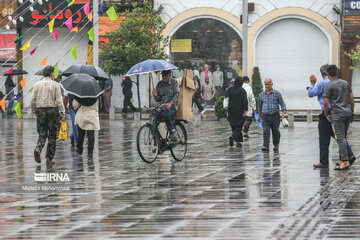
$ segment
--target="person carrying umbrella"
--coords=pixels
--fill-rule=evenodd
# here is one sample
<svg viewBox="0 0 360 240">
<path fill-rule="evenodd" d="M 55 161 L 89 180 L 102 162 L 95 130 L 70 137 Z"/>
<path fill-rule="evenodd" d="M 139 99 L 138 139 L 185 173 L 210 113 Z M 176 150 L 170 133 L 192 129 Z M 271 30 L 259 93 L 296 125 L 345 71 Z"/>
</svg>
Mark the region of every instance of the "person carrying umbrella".
<svg viewBox="0 0 360 240">
<path fill-rule="evenodd" d="M 37 163 L 41 163 L 41 159 L 40 154 L 44 146 L 47 138 L 48 140 L 47 150 L 46 152 L 47 166 L 51 166 L 55 163 L 51 160 L 53 160 L 55 153 L 56 147 L 57 125 L 60 113 L 61 122 L 65 120 L 65 109 L 61 93 L 61 89 L 60 84 L 54 81 L 54 66 L 47 66 L 44 70 L 44 77 L 41 81 L 37 82 L 34 86 L 33 95 L 31 101 L 31 109 L 33 113 L 36 113 L 37 121 L 37 130 L 39 135 L 36 147 L 34 151 L 34 158 Z"/>
<path fill-rule="evenodd" d="M 152 92 L 153 96 L 155 97 L 156 101 L 160 103 L 161 105 L 164 104 L 156 114 L 156 118 L 159 120 L 163 120 L 166 122 L 167 128 L 170 132 L 170 139 L 174 141 L 176 140 L 175 131 L 172 121 L 171 117 L 175 114 L 178 108 L 180 101 L 179 97 L 180 95 L 179 87 L 178 83 L 175 79 L 171 78 L 171 70 L 164 70 L 161 72 L 162 76 L 162 81 L 158 82 L 155 89 Z"/>
<path fill-rule="evenodd" d="M 124 96 L 123 106 L 122 113 L 123 115 L 127 114 L 127 111 L 128 105 L 135 113 L 136 109 L 132 103 L 131 101 L 132 95 L 133 97 L 132 90 L 132 82 L 130 77 L 129 76 L 125 76 L 122 80 L 121 85 L 123 87 L 122 91 Z"/>
<path fill-rule="evenodd" d="M 14 89 L 16 85 L 15 84 L 13 81 L 13 75 L 8 75 L 5 83 L 5 87 L 6 99 L 8 100 L 7 113 L 8 114 L 12 114 L 14 112 L 13 107 L 15 92 L 14 94 Z"/>
</svg>

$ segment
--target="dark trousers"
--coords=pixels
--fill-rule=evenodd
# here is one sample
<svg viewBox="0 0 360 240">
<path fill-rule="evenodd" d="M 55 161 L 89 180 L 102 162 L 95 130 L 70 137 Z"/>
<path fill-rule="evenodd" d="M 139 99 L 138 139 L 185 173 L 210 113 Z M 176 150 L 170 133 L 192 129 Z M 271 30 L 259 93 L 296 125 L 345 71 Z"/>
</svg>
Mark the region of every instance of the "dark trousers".
<svg viewBox="0 0 360 240">
<path fill-rule="evenodd" d="M 318 131 L 319 129 L 319 138 L 320 158 L 320 162 L 324 165 L 328 165 L 329 163 L 329 149 L 330 141 L 331 137 L 334 137 L 334 135 L 331 123 L 327 120 L 323 112 L 319 116 Z M 348 157 L 352 156 L 354 155 L 347 141 L 346 140 L 347 148 L 347 153 Z"/>
<path fill-rule="evenodd" d="M 201 113 L 204 109 L 202 106 L 200 98 L 201 97 L 193 96 L 193 104 L 194 102 Z"/>
<path fill-rule="evenodd" d="M 169 131 L 173 129 L 174 127 L 173 128 L 172 118 L 171 118 L 176 112 L 177 111 L 173 108 L 169 108 L 171 109 L 169 110 L 166 109 L 159 112 L 156 112 L 156 117 L 157 121 L 165 121 L 167 126 L 167 128 Z"/>
<path fill-rule="evenodd" d="M 88 141 L 88 154 L 89 154 L 93 153 L 95 138 L 94 133 L 96 132 L 93 130 L 87 130 L 81 129 L 78 125 L 78 137 L 77 148 L 80 153 L 84 152 L 83 151 L 83 144 L 85 136 L 85 133 L 87 133 Z"/>
<path fill-rule="evenodd" d="M 14 97 L 15 96 L 14 91 L 10 91 L 12 92 L 8 93 L 7 98 L 8 102 L 7 109 L 7 113 L 12 113 L 14 110 L 13 111 Z"/>
<path fill-rule="evenodd" d="M 123 107 L 122 111 L 123 113 L 127 113 L 127 108 L 130 107 L 135 113 L 136 109 L 133 105 L 131 101 L 132 96 L 131 94 L 129 95 L 124 95 Z"/>
<path fill-rule="evenodd" d="M 37 147 L 39 147 L 41 153 L 46 141 L 47 138 L 49 140 L 48 141 L 46 153 L 46 157 L 50 158 L 52 160 L 54 157 L 56 149 L 57 126 L 58 120 L 59 120 L 59 116 L 57 108 L 38 108 L 37 110 L 36 108 L 37 124 L 37 131 L 39 135 L 37 143 Z"/>
<path fill-rule="evenodd" d="M 244 119 L 242 119 L 242 120 L 235 124 L 230 124 L 232 131 L 232 137 L 234 141 L 239 142 L 243 142 L 242 128 L 244 123 Z"/>
<path fill-rule="evenodd" d="M 267 115 L 263 114 L 262 117 L 263 137 L 263 145 L 264 147 L 268 147 L 270 142 L 270 129 L 272 133 L 273 145 L 275 146 L 279 145 L 280 141 L 280 133 L 279 129 L 280 123 L 280 115 L 279 113 L 275 113 L 277 114 Z"/>
<path fill-rule="evenodd" d="M 252 117 L 246 116 L 245 115 L 245 119 L 243 129 L 244 133 L 247 133 L 252 122 Z"/>
</svg>

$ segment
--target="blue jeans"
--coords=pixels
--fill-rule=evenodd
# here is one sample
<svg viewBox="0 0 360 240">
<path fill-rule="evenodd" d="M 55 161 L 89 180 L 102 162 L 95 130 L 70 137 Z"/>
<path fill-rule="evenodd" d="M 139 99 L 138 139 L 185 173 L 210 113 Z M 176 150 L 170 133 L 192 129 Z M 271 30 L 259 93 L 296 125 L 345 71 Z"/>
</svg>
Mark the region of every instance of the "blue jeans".
<svg viewBox="0 0 360 240">
<path fill-rule="evenodd" d="M 76 111 L 73 109 L 69 109 L 69 113 L 71 117 L 72 125 L 72 133 L 70 137 L 75 141 L 76 144 L 78 140 L 78 129 L 76 125 L 75 124 L 75 116 L 77 111 Z"/>
<path fill-rule="evenodd" d="M 170 110 L 165 109 L 160 112 L 156 112 L 156 117 L 157 121 L 164 121 L 166 122 L 167 128 L 169 131 L 173 129 L 174 128 L 173 126 L 171 117 L 174 115 L 175 115 L 176 111 L 174 108 L 170 108 Z"/>
</svg>

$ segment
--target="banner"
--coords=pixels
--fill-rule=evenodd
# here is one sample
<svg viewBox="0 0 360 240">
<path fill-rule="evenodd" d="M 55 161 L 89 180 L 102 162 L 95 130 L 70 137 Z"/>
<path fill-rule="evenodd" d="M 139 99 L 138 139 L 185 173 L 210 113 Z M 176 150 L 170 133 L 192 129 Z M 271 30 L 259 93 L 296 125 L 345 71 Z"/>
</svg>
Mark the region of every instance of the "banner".
<svg viewBox="0 0 360 240">
<path fill-rule="evenodd" d="M 360 0 L 345 0 L 344 9 L 344 15 L 353 16 L 359 16 L 360 14 Z"/>
<path fill-rule="evenodd" d="M 39 27 L 44 27 L 52 20 L 56 17 L 54 27 L 59 27 L 70 18 L 74 19 L 73 20 L 73 24 L 76 25 L 80 24 L 80 26 L 84 25 L 88 20 L 82 8 L 89 0 L 75 0 L 75 3 L 71 7 L 67 7 L 68 5 L 67 1 L 63 0 L 54 0 L 46 2 L 44 1 L 42 5 L 38 4 L 33 4 L 34 12 L 28 11 L 28 9 L 31 4 L 28 0 L 22 4 L 19 4 L 20 6 L 17 12 L 20 13 L 25 10 L 25 14 L 21 15 L 24 19 L 24 22 L 18 21 L 19 27 L 30 27 L 34 26 Z M 62 27 L 66 27 L 64 24 Z"/>
<path fill-rule="evenodd" d="M 16 45 L 14 41 L 17 39 L 17 34 L 0 34 L 0 59 L 10 59 L 15 60 L 17 59 L 16 52 Z"/>
<path fill-rule="evenodd" d="M 190 39 L 175 39 L 171 40 L 171 52 L 192 52 L 192 40 Z"/>
</svg>

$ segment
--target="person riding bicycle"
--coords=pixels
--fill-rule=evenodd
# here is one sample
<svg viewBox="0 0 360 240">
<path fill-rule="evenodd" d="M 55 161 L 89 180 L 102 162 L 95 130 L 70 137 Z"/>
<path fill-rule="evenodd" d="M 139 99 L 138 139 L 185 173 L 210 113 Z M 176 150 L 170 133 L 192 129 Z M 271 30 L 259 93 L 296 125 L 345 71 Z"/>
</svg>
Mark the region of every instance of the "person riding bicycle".
<svg viewBox="0 0 360 240">
<path fill-rule="evenodd" d="M 157 83 L 156 88 L 157 89 L 153 89 L 152 93 L 156 100 L 158 102 L 162 105 L 156 113 L 156 119 L 160 121 L 163 120 L 166 122 L 167 128 L 170 132 L 170 140 L 176 141 L 175 129 L 174 128 L 171 117 L 175 114 L 178 108 L 180 101 L 179 95 L 180 97 L 179 86 L 177 80 L 171 77 L 171 70 L 164 70 L 161 72 L 163 80 Z"/>
</svg>

